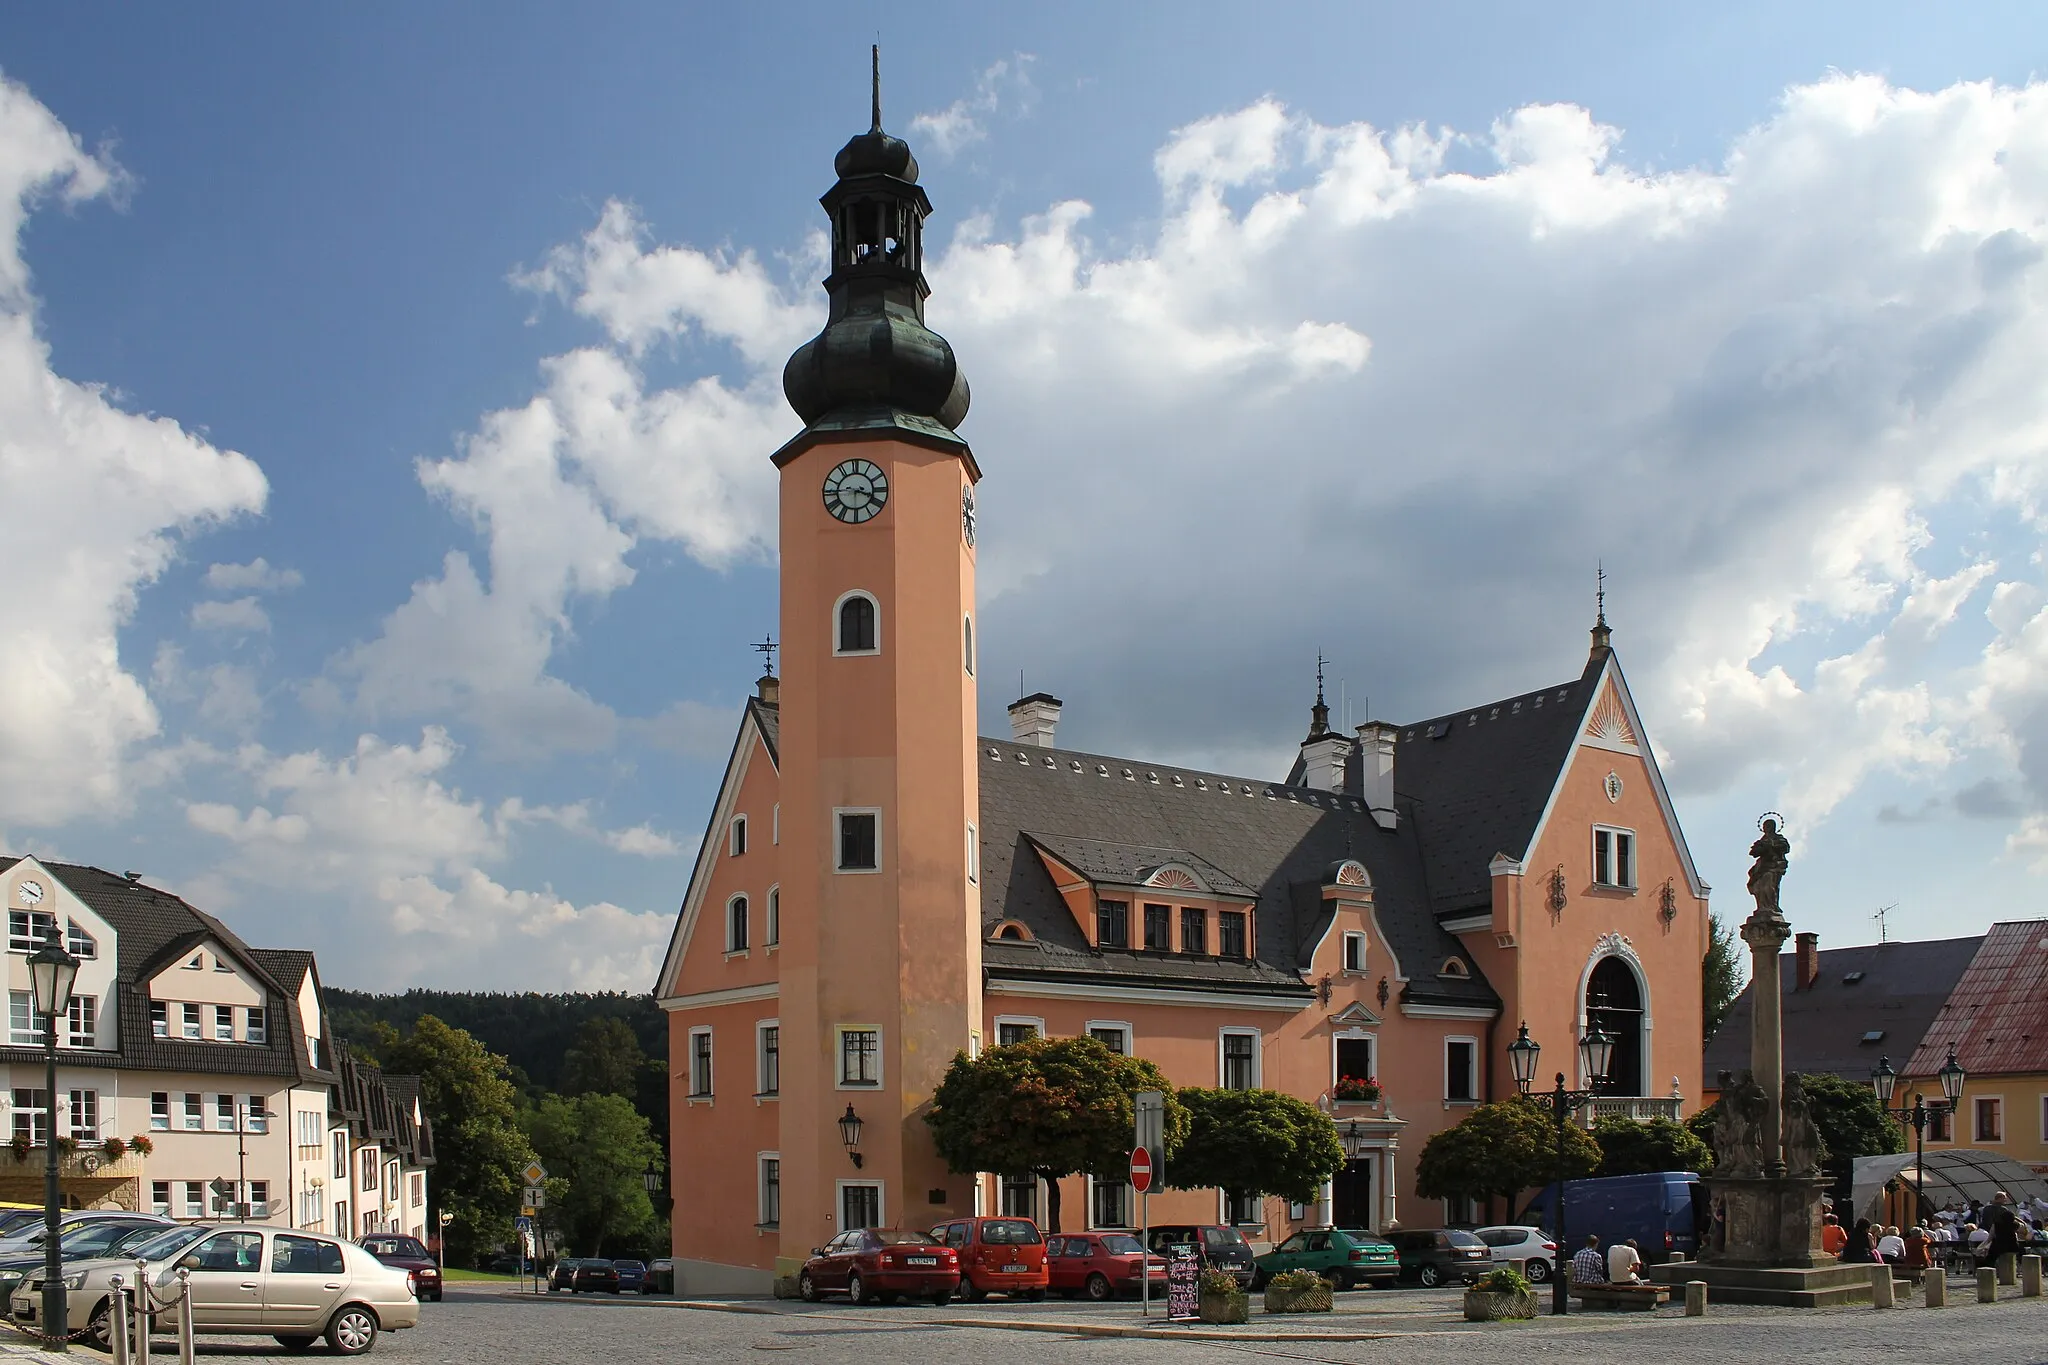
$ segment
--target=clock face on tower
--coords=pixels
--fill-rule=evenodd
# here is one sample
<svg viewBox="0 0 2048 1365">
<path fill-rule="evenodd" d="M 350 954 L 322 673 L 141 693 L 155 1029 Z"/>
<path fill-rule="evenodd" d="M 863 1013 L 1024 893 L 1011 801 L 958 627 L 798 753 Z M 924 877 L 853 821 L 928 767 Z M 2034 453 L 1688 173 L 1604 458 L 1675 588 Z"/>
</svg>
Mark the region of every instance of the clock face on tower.
<svg viewBox="0 0 2048 1365">
<path fill-rule="evenodd" d="M 962 526 L 965 543 L 970 548 L 975 547 L 976 525 L 976 505 L 972 485 L 962 485 Z"/>
<path fill-rule="evenodd" d="M 825 478 L 822 491 L 825 508 L 836 519 L 852 524 L 863 523 L 878 514 L 885 505 L 888 494 L 887 478 L 881 468 L 865 459 L 852 459 L 835 466 Z"/>
</svg>

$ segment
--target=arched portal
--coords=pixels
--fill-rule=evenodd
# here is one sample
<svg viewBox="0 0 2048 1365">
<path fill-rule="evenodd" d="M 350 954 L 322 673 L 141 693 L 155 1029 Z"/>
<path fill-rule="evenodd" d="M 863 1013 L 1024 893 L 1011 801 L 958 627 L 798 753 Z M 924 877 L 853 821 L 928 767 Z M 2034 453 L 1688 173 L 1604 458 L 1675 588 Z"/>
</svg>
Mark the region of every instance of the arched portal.
<svg viewBox="0 0 2048 1365">
<path fill-rule="evenodd" d="M 1600 1093 L 1630 1096 L 1647 1095 L 1644 1017 L 1646 1012 L 1640 982 L 1628 962 L 1620 956 L 1609 955 L 1596 962 L 1588 978 L 1584 1008 L 1589 1027 L 1596 1027 L 1615 1040 L 1607 1077 L 1593 1087 Z"/>
</svg>

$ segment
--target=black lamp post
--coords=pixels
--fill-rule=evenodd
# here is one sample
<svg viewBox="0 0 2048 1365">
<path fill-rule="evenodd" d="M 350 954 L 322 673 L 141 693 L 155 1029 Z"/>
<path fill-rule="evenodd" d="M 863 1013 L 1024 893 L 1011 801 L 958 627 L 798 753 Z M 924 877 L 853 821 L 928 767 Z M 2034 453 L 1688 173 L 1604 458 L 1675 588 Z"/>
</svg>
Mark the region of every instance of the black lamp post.
<svg viewBox="0 0 2048 1365">
<path fill-rule="evenodd" d="M 43 947 L 28 957 L 34 1000 L 45 1019 L 46 1083 L 46 1160 L 44 1210 L 45 1224 L 45 1269 L 43 1315 L 44 1332 L 49 1350 L 67 1350 L 68 1308 L 63 1277 L 60 1232 L 62 1197 L 57 1140 L 57 1034 L 59 1018 L 67 1014 L 79 960 L 65 951 L 53 926 Z"/>
<path fill-rule="evenodd" d="M 1891 1107 L 1897 1084 L 1897 1075 L 1886 1056 L 1881 1056 L 1879 1065 L 1871 1075 L 1872 1089 L 1885 1112 L 1911 1127 L 1915 1135 L 1916 1163 L 1915 1199 L 1913 1221 L 1920 1222 L 1919 1205 L 1925 1198 L 1924 1175 L 1924 1152 L 1925 1130 L 1934 1117 L 1942 1112 L 1943 1101 L 1937 1100 L 1930 1108 L 1919 1093 L 1914 1094 L 1912 1107 Z M 1952 1048 L 1946 1063 L 1937 1074 L 1943 1085 L 1948 1113 L 1954 1121 L 1967 1077 Z"/>
<path fill-rule="evenodd" d="M 859 1148 L 864 1121 L 858 1116 L 850 1101 L 844 1114 L 837 1122 L 842 1142 L 848 1153 L 854 1167 L 859 1170 L 863 1164 L 863 1158 Z"/>
<path fill-rule="evenodd" d="M 1593 1090 L 1567 1090 L 1563 1072 L 1557 1073 L 1553 1092 L 1531 1092 L 1541 1048 L 1532 1040 L 1524 1021 L 1517 1038 L 1507 1049 L 1518 1092 L 1549 1107 L 1556 1126 L 1556 1169 L 1553 1216 L 1557 1254 L 1553 1267 L 1553 1315 L 1568 1315 L 1568 1281 L 1571 1253 L 1566 1235 L 1564 1210 L 1565 1158 L 1565 1129 L 1568 1118 L 1593 1100 Z M 1614 1041 L 1596 1026 L 1579 1041 L 1579 1059 L 1589 1084 L 1605 1078 L 1611 1061 Z"/>
</svg>

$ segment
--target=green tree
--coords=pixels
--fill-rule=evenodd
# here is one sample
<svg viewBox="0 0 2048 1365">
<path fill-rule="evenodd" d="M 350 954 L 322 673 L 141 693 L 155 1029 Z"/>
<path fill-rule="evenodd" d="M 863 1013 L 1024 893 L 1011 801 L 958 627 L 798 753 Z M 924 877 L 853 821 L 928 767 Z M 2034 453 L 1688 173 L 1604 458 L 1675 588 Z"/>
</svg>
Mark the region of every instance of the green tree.
<svg viewBox="0 0 2048 1365">
<path fill-rule="evenodd" d="M 1116 1054 L 1092 1037 L 1032 1040 L 986 1049 L 978 1059 L 957 1053 L 925 1116 L 939 1154 L 956 1173 L 1034 1174 L 1048 1183 L 1048 1231 L 1061 1231 L 1059 1179 L 1079 1172 L 1111 1177 L 1126 1171 L 1134 1133 L 1134 1093 L 1150 1089 L 1165 1094 L 1165 1139 L 1169 1172 L 1187 1129 L 1187 1117 L 1163 1073 L 1151 1062 Z"/>
<path fill-rule="evenodd" d="M 1604 1176 L 1683 1170 L 1706 1172 L 1712 1165 L 1713 1155 L 1709 1145 L 1684 1125 L 1661 1116 L 1644 1123 L 1616 1116 L 1597 1120 L 1591 1134 L 1601 1153 L 1598 1174 Z"/>
<path fill-rule="evenodd" d="M 391 1047 L 384 1063 L 389 1072 L 420 1077 L 422 1106 L 432 1126 L 437 1166 L 430 1188 L 429 1226 L 436 1226 L 443 1209 L 456 1217 L 446 1233 L 451 1259 L 468 1260 L 480 1248 L 500 1244 L 511 1235 L 511 1221 L 519 1206 L 522 1168 L 534 1158 L 532 1149 L 518 1121 L 516 1092 L 507 1077 L 506 1058 L 488 1052 L 476 1038 L 428 1014 L 418 1019 L 409 1035 Z"/>
<path fill-rule="evenodd" d="M 600 1256 L 607 1241 L 628 1242 L 646 1235 L 657 1221 L 643 1179 L 645 1171 L 663 1157 L 646 1121 L 626 1097 L 607 1093 L 590 1093 L 571 1098 L 551 1095 L 526 1116 L 527 1133 L 550 1174 L 552 1221 L 567 1232 L 571 1245 L 584 1255 Z"/>
<path fill-rule="evenodd" d="M 1898 1153 L 1907 1150 L 1902 1125 L 1885 1113 L 1870 1086 L 1825 1073 L 1800 1073 L 1810 1113 L 1821 1138 L 1820 1158 L 1840 1168 L 1857 1157 Z M 1710 1145 L 1722 1102 L 1718 1100 L 1687 1119 L 1687 1128 Z"/>
<path fill-rule="evenodd" d="M 1730 1013 L 1744 983 L 1744 971 L 1736 931 L 1717 914 L 1710 914 L 1710 940 L 1703 964 L 1703 1003 L 1704 1041 L 1710 1041 Z"/>
<path fill-rule="evenodd" d="M 1512 1207 L 1516 1194 L 1556 1180 L 1559 1172 L 1557 1123 L 1549 1107 L 1520 1095 L 1478 1106 L 1461 1122 L 1436 1134 L 1424 1144 L 1416 1166 L 1417 1190 L 1424 1198 L 1504 1199 Z M 1602 1155 L 1591 1137 L 1575 1123 L 1564 1124 L 1563 1178 L 1578 1179 L 1593 1175 Z"/>
<path fill-rule="evenodd" d="M 1302 1204 L 1315 1202 L 1321 1184 L 1335 1174 L 1345 1160 L 1334 1123 L 1313 1105 L 1275 1090 L 1187 1087 L 1177 1092 L 1180 1105 L 1188 1112 L 1188 1139 L 1167 1162 L 1164 1182 L 1179 1189 L 1219 1188 L 1234 1198 L 1274 1194 Z"/>
<path fill-rule="evenodd" d="M 642 1074 L 646 1069 L 647 1058 L 631 1026 L 617 1017 L 596 1017 L 583 1022 L 564 1061 L 565 1092 L 571 1094 L 605 1093 L 635 1098 Z"/>
</svg>

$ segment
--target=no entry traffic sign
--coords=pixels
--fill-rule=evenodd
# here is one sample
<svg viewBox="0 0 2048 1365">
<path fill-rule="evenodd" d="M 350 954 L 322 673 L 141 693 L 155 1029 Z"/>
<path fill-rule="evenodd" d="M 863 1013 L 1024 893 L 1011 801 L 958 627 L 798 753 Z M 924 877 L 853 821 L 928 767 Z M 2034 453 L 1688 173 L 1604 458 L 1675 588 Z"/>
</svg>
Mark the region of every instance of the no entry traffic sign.
<svg viewBox="0 0 2048 1365">
<path fill-rule="evenodd" d="M 1140 1146 L 1132 1150 L 1129 1166 L 1130 1182 L 1134 1190 L 1140 1194 L 1147 1193 L 1152 1182 L 1153 1170 L 1151 1153 L 1147 1148 Z"/>
</svg>

